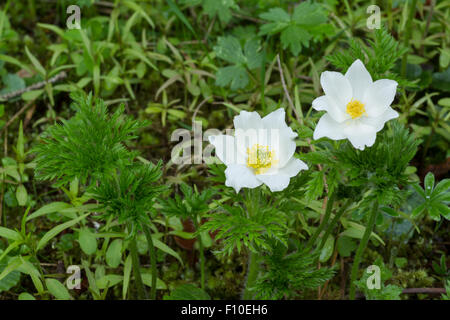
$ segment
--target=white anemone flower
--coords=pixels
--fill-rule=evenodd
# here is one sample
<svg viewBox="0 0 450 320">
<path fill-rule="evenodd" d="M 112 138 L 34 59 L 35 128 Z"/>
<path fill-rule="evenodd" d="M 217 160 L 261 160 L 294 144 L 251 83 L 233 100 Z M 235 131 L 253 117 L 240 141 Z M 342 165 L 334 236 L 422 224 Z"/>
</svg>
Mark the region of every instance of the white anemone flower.
<svg viewBox="0 0 450 320">
<path fill-rule="evenodd" d="M 234 135 L 220 135 L 210 136 L 208 141 L 215 146 L 216 155 L 227 167 L 225 171 L 226 180 L 225 185 L 234 188 L 237 193 L 243 188 L 255 188 L 265 183 L 272 192 L 284 190 L 289 184 L 290 178 L 295 176 L 302 170 L 308 169 L 306 164 L 293 156 L 297 145 L 294 140 L 297 135 L 285 122 L 285 110 L 280 108 L 263 118 L 256 112 L 241 111 L 239 115 L 234 117 Z"/>
<path fill-rule="evenodd" d="M 397 82 L 389 79 L 381 79 L 374 82 L 363 63 L 358 59 L 348 69 L 345 76 L 338 72 L 325 71 L 321 75 L 320 82 L 325 94 L 312 102 L 312 106 L 315 110 L 328 112 L 320 118 L 314 132 L 314 139 L 325 137 L 335 140 L 348 139 L 354 147 L 362 150 L 373 145 L 376 139 L 376 133 L 384 127 L 385 122 L 398 117 L 398 113 L 390 107 L 395 97 Z"/>
</svg>

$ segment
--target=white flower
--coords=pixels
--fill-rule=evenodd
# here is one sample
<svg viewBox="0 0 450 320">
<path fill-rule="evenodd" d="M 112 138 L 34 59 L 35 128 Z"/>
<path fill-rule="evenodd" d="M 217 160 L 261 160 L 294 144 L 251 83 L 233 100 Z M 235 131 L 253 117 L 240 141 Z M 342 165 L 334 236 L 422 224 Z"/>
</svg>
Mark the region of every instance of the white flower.
<svg viewBox="0 0 450 320">
<path fill-rule="evenodd" d="M 209 140 L 215 147 L 217 157 L 228 167 L 225 171 L 226 180 L 225 185 L 234 188 L 238 193 L 241 188 L 255 188 L 264 183 L 269 187 L 272 192 L 284 190 L 289 184 L 290 178 L 297 175 L 300 170 L 308 169 L 307 165 L 300 160 L 293 157 L 296 147 L 294 139 L 298 135 L 285 123 L 285 111 L 281 108 L 262 118 L 255 112 L 242 111 L 234 119 L 235 135 L 222 135 L 210 136 Z"/>
<path fill-rule="evenodd" d="M 325 137 L 335 140 L 348 139 L 354 147 L 363 150 L 366 146 L 370 147 L 375 143 L 376 133 L 384 127 L 385 122 L 398 117 L 398 113 L 390 107 L 395 97 L 397 82 L 389 79 L 381 79 L 373 82 L 371 76 L 362 62 L 358 59 L 349 68 L 344 77 L 341 73 L 326 71 L 322 73 L 320 81 L 325 94 L 312 102 L 312 107 L 319 111 L 323 110 L 328 112 L 319 120 L 314 132 L 314 139 Z"/>
</svg>

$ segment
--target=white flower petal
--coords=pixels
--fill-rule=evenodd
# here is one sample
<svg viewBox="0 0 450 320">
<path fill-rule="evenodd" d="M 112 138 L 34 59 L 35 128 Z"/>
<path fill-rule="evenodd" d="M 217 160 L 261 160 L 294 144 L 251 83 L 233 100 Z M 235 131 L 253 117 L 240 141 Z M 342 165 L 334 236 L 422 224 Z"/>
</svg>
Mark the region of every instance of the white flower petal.
<svg viewBox="0 0 450 320">
<path fill-rule="evenodd" d="M 264 132 L 260 132 L 258 139 L 258 143 L 262 145 L 267 145 L 271 150 L 275 152 L 275 158 L 278 160 L 277 167 L 282 167 L 289 161 L 295 152 L 296 146 L 294 139 L 297 135 L 286 123 L 285 118 L 286 116 L 284 108 L 280 108 L 269 114 L 262 119 L 263 127 Z"/>
<path fill-rule="evenodd" d="M 291 158 L 289 162 L 282 168 L 280 168 L 279 172 L 288 176 L 289 177 L 293 177 L 297 175 L 301 170 L 306 170 L 309 168 L 308 167 L 304 162 L 299 159 L 295 158 Z"/>
<path fill-rule="evenodd" d="M 268 141 L 267 145 L 269 146 L 270 150 L 274 151 L 275 155 L 275 159 L 277 160 L 276 167 L 281 167 L 285 166 L 287 162 L 291 159 L 295 152 L 296 148 L 296 144 L 294 139 L 290 130 L 285 129 L 279 131 L 276 135 Z"/>
<path fill-rule="evenodd" d="M 386 79 L 381 79 L 374 82 L 369 86 L 364 95 L 363 101 L 366 112 L 369 117 L 377 117 L 384 113 L 394 100 L 397 86 L 397 82 L 392 80 Z"/>
<path fill-rule="evenodd" d="M 293 138 L 297 137 L 297 133 L 294 132 L 287 124 L 285 120 L 286 114 L 284 108 L 280 108 L 272 112 L 263 118 L 262 119 L 263 127 L 269 129 L 271 129 L 288 130 L 287 134 L 291 137 Z"/>
<path fill-rule="evenodd" d="M 240 129 L 244 130 L 251 129 L 256 130 L 262 128 L 263 126 L 260 115 L 256 112 L 241 111 L 240 114 L 234 117 L 234 125 L 235 129 Z"/>
<path fill-rule="evenodd" d="M 245 155 L 238 151 L 235 140 L 234 136 L 224 135 L 216 135 L 214 136 L 209 136 L 209 142 L 215 146 L 215 151 L 216 155 L 223 163 L 227 165 L 234 164 L 245 164 Z"/>
<path fill-rule="evenodd" d="M 349 114 L 346 113 L 344 109 L 340 108 L 330 99 L 325 95 L 323 95 L 313 100 L 312 105 L 313 108 L 318 111 L 323 111 L 323 110 L 327 111 L 334 120 L 338 122 L 342 122 L 346 120 L 351 118 Z"/>
<path fill-rule="evenodd" d="M 256 175 L 257 179 L 267 185 L 272 192 L 281 191 L 285 189 L 289 184 L 290 180 L 290 178 L 287 174 L 277 173 L 278 174 L 266 175 Z"/>
<path fill-rule="evenodd" d="M 263 118 L 262 119 L 264 126 L 268 128 L 274 127 L 281 128 L 287 127 L 287 125 L 285 121 L 285 111 L 282 107 L 270 113 Z"/>
<path fill-rule="evenodd" d="M 317 97 L 317 98 L 313 100 L 312 105 L 313 108 L 318 111 L 328 111 L 329 109 L 328 100 L 325 94 L 324 96 Z"/>
<path fill-rule="evenodd" d="M 349 81 L 352 87 L 353 98 L 361 101 L 364 97 L 364 93 L 366 90 L 373 82 L 370 74 L 365 67 L 361 60 L 357 59 L 353 63 L 348 69 L 345 76 Z"/>
<path fill-rule="evenodd" d="M 352 95 L 352 87 L 349 81 L 345 76 L 338 72 L 325 71 L 321 75 L 320 82 L 324 92 L 328 99 L 334 103 L 335 103 L 338 108 L 344 112 L 345 112 L 347 103 L 351 101 Z M 340 121 L 337 118 L 336 121 Z"/>
<path fill-rule="evenodd" d="M 261 185 L 263 183 L 256 178 L 252 170 L 246 166 L 237 164 L 229 165 L 225 171 L 226 180 L 225 185 L 229 187 L 233 187 L 238 194 L 241 188 L 255 188 Z"/>
<path fill-rule="evenodd" d="M 365 124 L 369 125 L 374 127 L 376 132 L 378 132 L 383 129 L 385 123 L 390 120 L 398 117 L 399 115 L 395 110 L 390 107 L 388 107 L 386 111 L 381 115 L 378 117 L 361 117 L 361 121 Z"/>
<path fill-rule="evenodd" d="M 361 150 L 364 150 L 365 146 L 370 147 L 373 145 L 376 139 L 376 131 L 374 127 L 363 123 L 362 121 L 356 120 L 349 120 L 344 126 L 344 133 L 354 147 Z"/>
<path fill-rule="evenodd" d="M 320 119 L 318 123 L 315 128 L 313 137 L 315 140 L 319 139 L 323 137 L 327 137 L 334 140 L 339 140 L 347 138 L 344 133 L 344 128 L 346 125 L 346 123 L 340 123 L 334 120 L 329 114 L 324 114 Z"/>
</svg>

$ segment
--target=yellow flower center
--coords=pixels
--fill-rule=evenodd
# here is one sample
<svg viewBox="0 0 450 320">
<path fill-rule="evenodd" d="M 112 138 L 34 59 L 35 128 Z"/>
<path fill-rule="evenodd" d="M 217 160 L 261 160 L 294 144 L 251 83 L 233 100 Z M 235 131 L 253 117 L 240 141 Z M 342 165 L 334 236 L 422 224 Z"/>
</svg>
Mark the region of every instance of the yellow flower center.
<svg viewBox="0 0 450 320">
<path fill-rule="evenodd" d="M 270 167 L 278 162 L 275 158 L 275 151 L 270 151 L 268 146 L 258 145 L 260 144 L 254 144 L 251 148 L 247 148 L 247 166 L 254 169 L 256 174 L 262 174 L 266 172 Z"/>
<path fill-rule="evenodd" d="M 352 100 L 347 104 L 346 111 L 353 119 L 360 117 L 363 114 L 365 113 L 364 104 L 357 100 Z"/>
</svg>

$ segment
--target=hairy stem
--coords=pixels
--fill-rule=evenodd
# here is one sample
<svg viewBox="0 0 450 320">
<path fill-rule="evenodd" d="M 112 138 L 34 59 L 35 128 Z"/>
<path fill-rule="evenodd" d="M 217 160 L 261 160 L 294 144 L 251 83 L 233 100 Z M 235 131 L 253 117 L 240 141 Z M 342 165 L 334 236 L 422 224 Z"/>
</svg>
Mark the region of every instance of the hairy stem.
<svg viewBox="0 0 450 320">
<path fill-rule="evenodd" d="M 151 292 L 150 297 L 152 300 L 156 300 L 156 284 L 158 275 L 157 271 L 156 260 L 156 252 L 151 234 L 148 226 L 144 224 L 143 228 L 148 244 L 149 249 L 150 253 L 151 265 L 152 279 Z"/>
<path fill-rule="evenodd" d="M 258 275 L 259 270 L 259 254 L 255 252 L 250 251 L 248 259 L 248 265 L 246 282 L 244 292 L 242 297 L 244 300 L 248 300 L 252 299 L 253 295 L 250 290 L 253 287 Z M 259 189 L 247 189 L 245 195 L 245 205 L 247 209 L 247 214 L 249 218 L 254 218 L 258 214 L 261 192 Z"/>
<path fill-rule="evenodd" d="M 259 256 L 257 253 L 251 252 L 250 251 L 249 258 L 247 275 L 247 279 L 244 292 L 243 295 L 243 299 L 246 300 L 251 300 L 254 294 L 250 291 L 252 287 L 253 287 L 258 275 L 259 263 Z"/>
<path fill-rule="evenodd" d="M 139 258 L 137 248 L 136 234 L 132 239 L 130 243 L 130 249 L 132 260 L 133 270 L 137 292 L 137 295 L 138 299 L 144 299 L 146 294 L 143 285 L 141 273 L 140 268 Z"/>
<path fill-rule="evenodd" d="M 361 258 L 364 251 L 368 243 L 368 241 L 374 227 L 378 210 L 378 201 L 375 199 L 372 210 L 370 214 L 368 223 L 356 253 L 351 272 L 350 295 L 350 300 L 355 300 L 355 285 L 354 283 L 358 274 L 358 270 Z"/>
<path fill-rule="evenodd" d="M 331 215 L 332 210 L 335 197 L 335 193 L 332 193 L 329 197 L 327 203 L 325 215 L 321 223 L 314 234 L 313 235 L 309 240 L 307 243 L 306 248 L 309 249 L 313 246 L 317 238 L 323 230 L 329 219 Z"/>
</svg>

